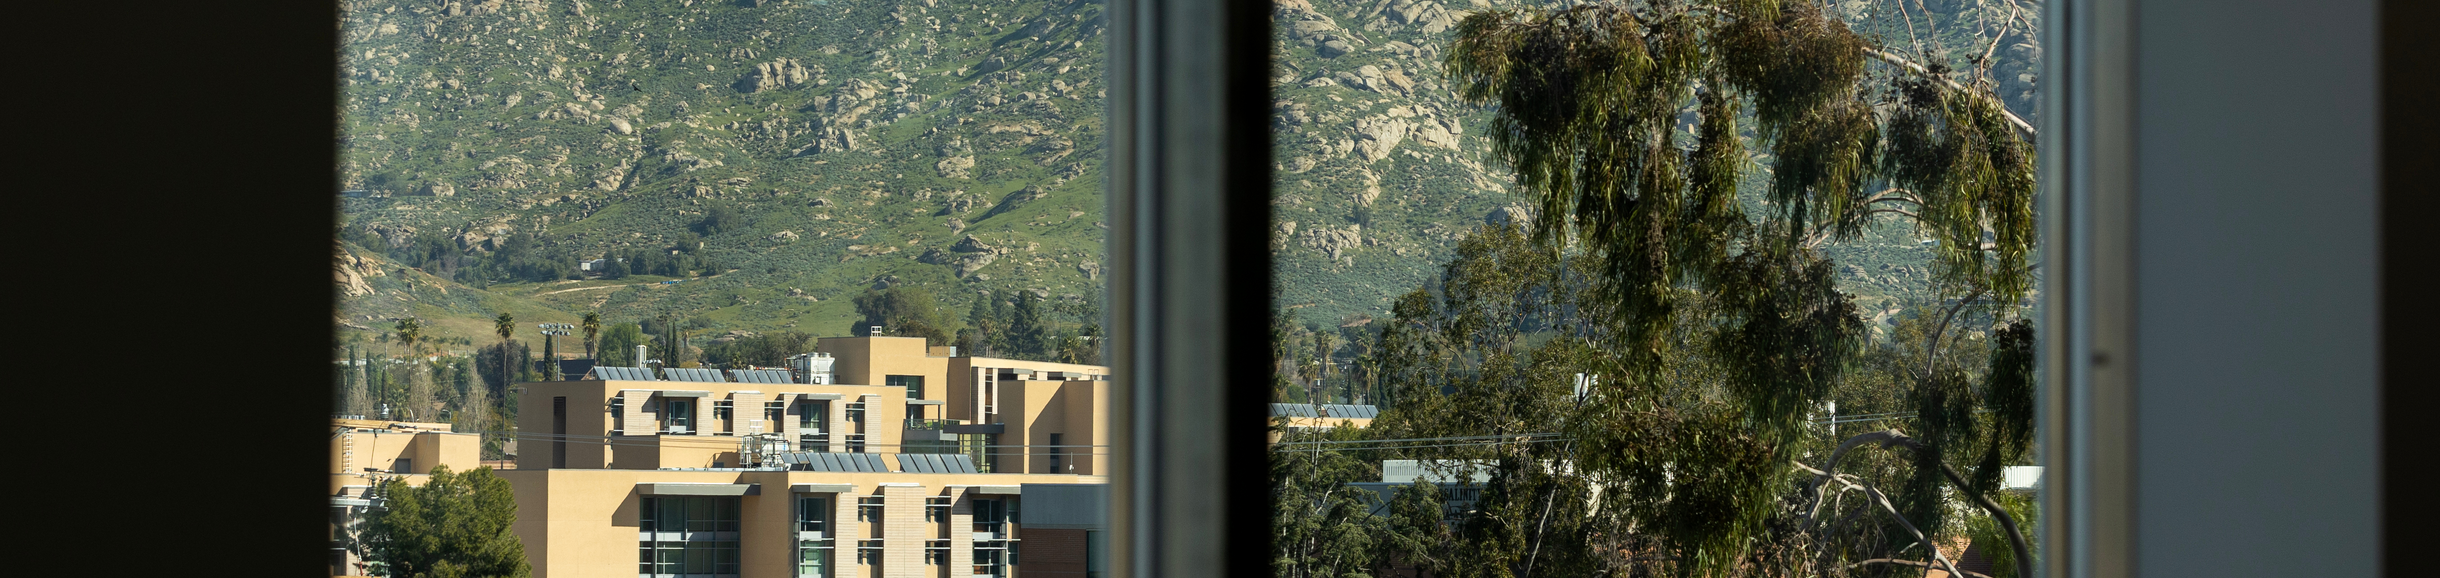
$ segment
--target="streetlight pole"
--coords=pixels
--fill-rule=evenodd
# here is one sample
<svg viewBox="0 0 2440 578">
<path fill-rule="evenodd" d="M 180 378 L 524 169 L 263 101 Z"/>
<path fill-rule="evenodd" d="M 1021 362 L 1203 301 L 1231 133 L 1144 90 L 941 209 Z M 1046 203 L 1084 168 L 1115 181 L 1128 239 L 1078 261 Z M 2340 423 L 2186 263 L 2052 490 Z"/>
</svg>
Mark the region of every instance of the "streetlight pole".
<svg viewBox="0 0 2440 578">
<path fill-rule="evenodd" d="M 545 376 L 550 380 L 558 381 L 563 379 L 555 353 L 555 344 L 554 337 L 559 336 L 568 336 L 575 327 L 571 324 L 559 323 L 542 323 L 537 325 L 539 332 L 546 337 L 545 360 L 549 365 Z"/>
</svg>

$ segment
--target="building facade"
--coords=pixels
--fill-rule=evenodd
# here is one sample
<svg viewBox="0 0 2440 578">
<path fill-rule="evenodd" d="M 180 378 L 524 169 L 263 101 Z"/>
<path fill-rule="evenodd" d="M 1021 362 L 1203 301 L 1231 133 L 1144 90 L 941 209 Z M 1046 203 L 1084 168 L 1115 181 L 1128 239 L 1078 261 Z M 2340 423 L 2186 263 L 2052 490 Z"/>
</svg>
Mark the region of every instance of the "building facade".
<svg viewBox="0 0 2440 578">
<path fill-rule="evenodd" d="M 1030 494 L 1040 493 L 1062 513 L 1073 514 L 1080 487 L 1099 488 L 1107 471 L 1107 368 L 956 355 L 916 337 L 823 338 L 790 369 L 711 370 L 596 367 L 576 380 L 521 384 L 518 469 L 500 472 L 517 490 L 519 533 L 536 576 L 695 576 L 864 578 L 1085 576 L 1086 548 L 1098 522 L 1065 519 L 1034 532 L 1024 523 Z"/>
<path fill-rule="evenodd" d="M 329 460 L 332 465 L 327 495 L 332 499 L 330 565 L 334 576 L 365 575 L 367 569 L 360 558 L 348 547 L 359 528 L 366 510 L 372 506 L 372 489 L 383 481 L 395 479 L 410 485 L 421 485 L 435 468 L 445 466 L 453 471 L 465 471 L 480 466 L 480 434 L 451 432 L 451 424 L 334 418 Z"/>
</svg>

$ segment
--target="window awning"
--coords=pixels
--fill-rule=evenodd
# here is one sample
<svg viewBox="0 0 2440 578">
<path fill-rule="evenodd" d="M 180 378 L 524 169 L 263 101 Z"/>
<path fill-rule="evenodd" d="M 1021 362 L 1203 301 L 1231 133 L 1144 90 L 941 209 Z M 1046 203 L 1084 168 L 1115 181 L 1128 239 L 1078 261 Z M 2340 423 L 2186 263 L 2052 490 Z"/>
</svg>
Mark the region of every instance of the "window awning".
<svg viewBox="0 0 2440 578">
<path fill-rule="evenodd" d="M 1021 490 L 1022 486 L 1016 485 L 982 485 L 978 486 L 974 486 L 974 493 L 981 495 L 1021 495 Z"/>
<path fill-rule="evenodd" d="M 945 401 L 941 400 L 908 400 L 907 405 L 945 405 Z"/>
<path fill-rule="evenodd" d="M 798 393 L 798 398 L 802 400 L 842 400 L 844 395 L 836 393 Z"/>
<path fill-rule="evenodd" d="M 687 483 L 638 483 L 637 488 L 639 495 L 656 496 L 732 496 L 759 495 L 759 484 Z"/>
<path fill-rule="evenodd" d="M 795 493 L 853 493 L 855 484 L 825 484 L 805 483 L 803 484 L 794 484 L 790 490 Z"/>
<path fill-rule="evenodd" d="M 710 396 L 710 392 L 706 391 L 692 390 L 659 390 L 654 392 L 666 398 L 704 398 Z"/>
</svg>

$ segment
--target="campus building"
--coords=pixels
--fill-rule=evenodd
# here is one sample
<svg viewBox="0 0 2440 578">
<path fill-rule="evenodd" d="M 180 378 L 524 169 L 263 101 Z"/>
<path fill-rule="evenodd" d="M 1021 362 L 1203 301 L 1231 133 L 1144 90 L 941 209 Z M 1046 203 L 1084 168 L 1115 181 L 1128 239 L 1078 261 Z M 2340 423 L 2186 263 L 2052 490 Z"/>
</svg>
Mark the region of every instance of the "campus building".
<svg viewBox="0 0 2440 578">
<path fill-rule="evenodd" d="M 328 464 L 332 464 L 327 495 L 331 496 L 331 517 L 332 543 L 329 562 L 334 576 L 365 575 L 363 561 L 346 548 L 347 538 L 359 530 L 364 512 L 372 505 L 371 494 L 375 484 L 392 479 L 420 487 L 434 469 L 444 466 L 453 471 L 467 471 L 480 465 L 480 434 L 451 432 L 451 424 L 334 418 Z"/>
<path fill-rule="evenodd" d="M 519 509 L 516 527 L 536 576 L 693 576 L 869 578 L 1009 577 L 1082 578 L 1093 575 L 1108 464 L 1107 371 L 1105 367 L 964 356 L 916 337 L 824 338 L 784 369 L 707 370 L 598 367 L 569 381 L 521 383 L 518 468 L 499 473 L 515 487 Z"/>
</svg>

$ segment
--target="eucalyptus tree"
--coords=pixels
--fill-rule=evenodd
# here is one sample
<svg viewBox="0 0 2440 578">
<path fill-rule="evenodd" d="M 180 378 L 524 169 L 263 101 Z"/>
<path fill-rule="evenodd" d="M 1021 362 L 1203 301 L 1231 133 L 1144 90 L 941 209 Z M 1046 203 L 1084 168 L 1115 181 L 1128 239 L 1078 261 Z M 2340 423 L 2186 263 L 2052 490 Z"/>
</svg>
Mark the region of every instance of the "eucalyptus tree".
<svg viewBox="0 0 2440 578">
<path fill-rule="evenodd" d="M 1982 376 L 1929 347 L 1904 380 L 1918 437 L 1892 430 L 1851 438 L 1815 468 L 1799 462 L 1818 446 L 1808 421 L 1862 351 L 1866 328 L 1851 298 L 1838 290 L 1822 244 L 1850 241 L 1896 217 L 1935 241 L 1932 292 L 1947 306 L 1927 343 L 1938 344 L 1953 319 L 1971 303 L 1997 324 L 2029 295 L 2033 277 L 2034 129 L 2007 109 L 1979 69 L 1951 67 L 1940 54 L 1889 48 L 1808 1 L 1658 1 L 1479 11 L 1460 22 L 1443 66 L 1462 100 L 1489 108 L 1490 157 L 1514 170 L 1515 190 L 1533 205 L 1532 238 L 1551 259 L 1584 259 L 1591 270 L 1579 329 L 1533 354 L 1575 353 L 1567 364 L 1602 378 L 1568 415 L 1565 462 L 1583 470 L 1617 532 L 1605 550 L 1630 552 L 1647 567 L 1681 575 L 1831 571 L 1850 564 L 1794 551 L 1880 556 L 1935 542 L 1947 517 L 1940 486 L 1951 485 L 2003 523 L 2010 517 L 1990 500 L 2002 465 L 2023 457 L 2031 432 L 2031 326 L 2020 319 L 1997 327 Z M 1538 367 L 1514 361 L 1516 333 L 1480 328 L 1532 318 L 1501 313 L 1514 305 L 1468 297 L 1469 307 L 1449 309 L 1412 295 L 1397 304 L 1401 321 L 1437 316 L 1448 324 L 1437 331 L 1385 328 L 1383 350 L 1438 352 L 1384 371 L 1462 376 L 1447 387 L 1489 382 L 1493 369 Z M 1896 540 L 1862 543 L 1822 533 L 1818 520 L 1824 492 L 1858 491 L 1880 506 Z M 1866 443 L 1909 448 L 1913 471 L 1894 489 L 1836 473 L 1839 458 Z M 1756 205 L 1740 202 L 1740 184 L 1755 168 L 1768 172 Z M 1450 397 L 1410 386 L 1395 397 L 1402 409 L 1427 409 L 1417 398 Z M 1508 267 L 1524 285 L 1574 286 Z M 1516 291 L 1495 279 L 1480 290 Z M 1951 564 L 1936 548 L 1926 563 Z"/>
</svg>

